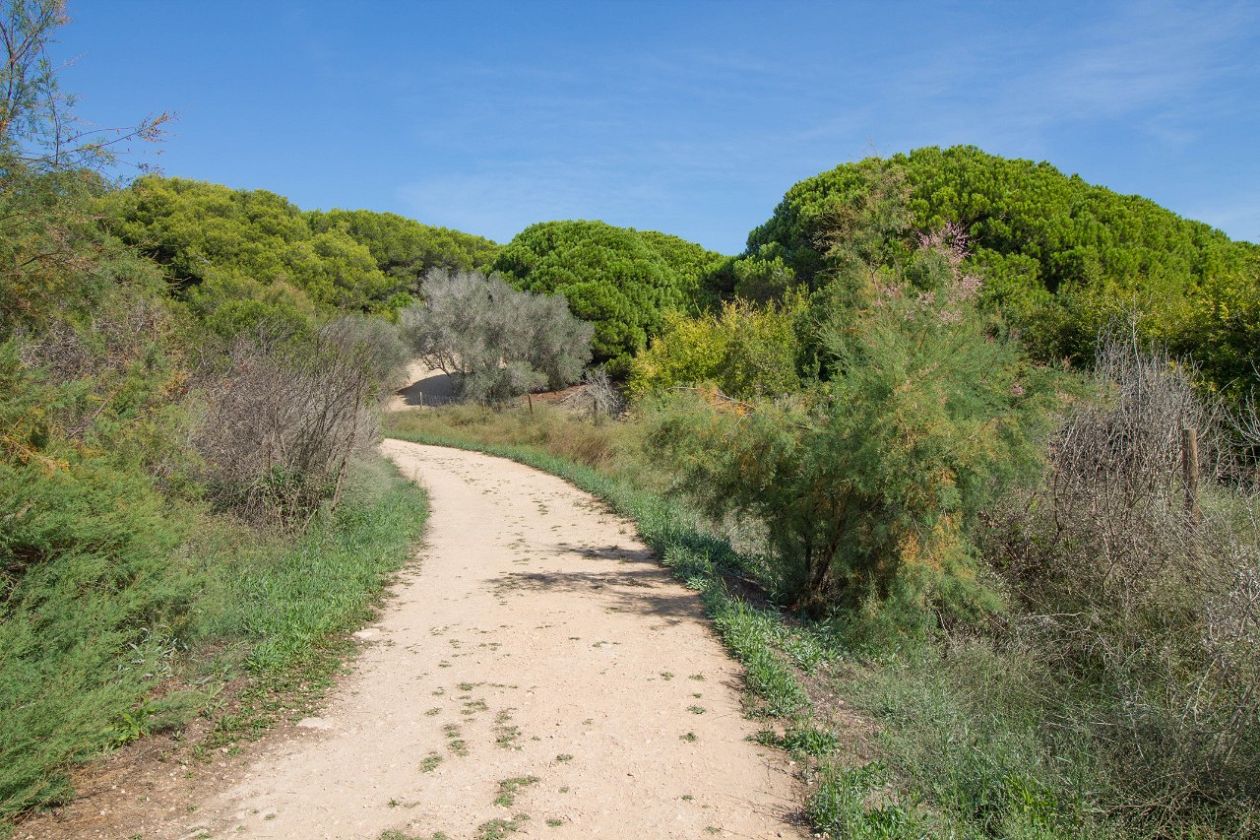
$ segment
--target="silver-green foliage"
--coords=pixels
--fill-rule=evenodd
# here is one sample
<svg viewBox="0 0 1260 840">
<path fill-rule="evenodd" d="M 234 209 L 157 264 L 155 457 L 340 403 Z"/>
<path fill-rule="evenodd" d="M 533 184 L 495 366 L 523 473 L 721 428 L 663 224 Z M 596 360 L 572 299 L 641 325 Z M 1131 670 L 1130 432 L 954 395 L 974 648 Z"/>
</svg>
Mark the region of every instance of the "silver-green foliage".
<svg viewBox="0 0 1260 840">
<path fill-rule="evenodd" d="M 534 294 L 513 289 L 497 276 L 488 276 L 475 272 L 436 270 L 428 274 L 422 284 L 423 303 L 403 311 L 404 331 L 414 350 L 429 364 L 458 378 L 464 396 L 493 403 L 540 387 L 558 388 L 578 380 L 591 357 L 592 326 L 572 316 L 564 296 Z"/>
</svg>

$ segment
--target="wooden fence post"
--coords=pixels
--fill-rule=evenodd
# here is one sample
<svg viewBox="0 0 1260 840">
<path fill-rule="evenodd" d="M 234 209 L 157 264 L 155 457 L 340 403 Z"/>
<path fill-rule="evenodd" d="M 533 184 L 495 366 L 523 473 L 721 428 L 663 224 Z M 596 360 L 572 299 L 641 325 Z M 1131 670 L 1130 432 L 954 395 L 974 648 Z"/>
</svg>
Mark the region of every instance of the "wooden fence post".
<svg viewBox="0 0 1260 840">
<path fill-rule="evenodd" d="M 1200 517 L 1199 498 L 1199 461 L 1197 431 L 1194 427 L 1183 427 L 1182 432 L 1182 461 L 1186 511 L 1193 523 L 1197 523 Z"/>
</svg>

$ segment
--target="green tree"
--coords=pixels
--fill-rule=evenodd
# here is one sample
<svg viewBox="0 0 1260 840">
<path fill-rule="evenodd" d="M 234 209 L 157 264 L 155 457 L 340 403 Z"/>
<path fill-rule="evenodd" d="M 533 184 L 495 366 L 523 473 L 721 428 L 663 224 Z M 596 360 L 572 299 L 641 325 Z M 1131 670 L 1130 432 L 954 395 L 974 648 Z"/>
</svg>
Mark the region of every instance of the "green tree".
<svg viewBox="0 0 1260 840">
<path fill-rule="evenodd" d="M 904 629 L 925 625 L 936 612 L 971 619 L 1000 605 L 985 580 L 966 526 L 1002 488 L 1037 475 L 1041 440 L 1046 424 L 1046 373 L 1027 365 L 1017 344 L 992 333 L 976 306 L 980 283 L 964 271 L 953 233 L 925 238 L 899 274 L 870 271 L 856 312 L 846 311 L 823 333 L 833 369 L 830 379 L 794 397 L 750 407 L 717 403 L 717 407 L 665 413 L 651 440 L 679 462 L 690 487 L 716 516 L 737 511 L 765 522 L 781 575 L 783 594 L 803 609 L 819 612 L 841 607 L 878 616 L 888 611 Z"/>
<path fill-rule="evenodd" d="M 425 278 L 422 289 L 424 302 L 403 311 L 404 330 L 415 351 L 431 365 L 457 377 L 463 396 L 488 402 L 498 402 L 544 386 L 559 388 L 577 381 L 591 357 L 592 326 L 573 316 L 564 297 L 523 292 L 508 286 L 501 278 L 472 272 L 453 272 L 437 269 Z"/>
<path fill-rule="evenodd" d="M 968 268 L 984 275 L 983 305 L 1002 312 L 1037 358 L 1089 361 L 1097 333 L 1121 311 L 1138 311 L 1145 337 L 1197 357 L 1211 386 L 1236 389 L 1255 380 L 1247 371 L 1257 359 L 1255 310 L 1245 302 L 1260 297 L 1260 247 L 1233 241 L 1204 224 L 1182 219 L 1144 198 L 1122 195 L 1064 174 L 1048 164 L 1000 158 L 971 147 L 932 148 L 844 165 L 793 185 L 768 221 L 750 234 L 744 259 L 781 260 L 801 285 L 817 290 L 858 264 L 895 266 L 913 254 L 916 232 L 959 222 L 972 242 Z"/>
<path fill-rule="evenodd" d="M 128 189 L 111 192 L 101 201 L 107 227 L 120 238 L 166 268 L 172 285 L 202 313 L 207 315 L 229 300 L 246 297 L 277 303 L 287 298 L 298 308 L 388 313 L 396 303 L 400 284 L 383 274 L 369 250 L 338 227 L 314 233 L 301 211 L 282 197 L 266 191 L 233 190 L 223 186 L 184 179 L 150 176 L 138 179 Z"/>
<path fill-rule="evenodd" d="M 313 231 L 319 233 L 341 229 L 355 241 L 367 247 L 380 270 L 398 282 L 400 288 L 416 295 L 423 277 L 432 269 L 439 268 L 455 271 L 486 270 L 497 254 L 500 247 L 491 240 L 447 228 L 430 226 L 395 214 L 362 210 L 309 211 L 307 218 Z"/>
<path fill-rule="evenodd" d="M 528 227 L 503 248 L 491 267 L 522 289 L 544 293 L 564 293 L 575 315 L 594 324 L 595 336 L 593 346 L 595 362 L 606 362 L 613 372 L 625 373 L 631 357 L 664 328 L 667 311 L 700 312 L 706 302 L 704 277 L 720 265 L 721 256 L 678 238 L 663 234 L 616 227 L 595 221 L 546 222 Z"/>
</svg>

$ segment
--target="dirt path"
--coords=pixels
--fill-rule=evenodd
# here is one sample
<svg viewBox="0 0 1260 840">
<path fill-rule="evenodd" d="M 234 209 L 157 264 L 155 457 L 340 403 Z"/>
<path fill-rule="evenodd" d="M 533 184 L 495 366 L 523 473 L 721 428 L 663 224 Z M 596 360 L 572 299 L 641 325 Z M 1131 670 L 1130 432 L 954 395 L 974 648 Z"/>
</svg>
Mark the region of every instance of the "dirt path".
<svg viewBox="0 0 1260 840">
<path fill-rule="evenodd" d="M 182 800 L 142 792 L 136 778 L 117 777 L 112 795 L 85 800 L 78 819 L 57 823 L 57 837 L 252 838 L 376 840 L 389 830 L 417 840 L 487 840 L 509 836 L 579 838 L 803 837 L 788 820 L 800 800 L 782 754 L 747 740 L 756 727 L 739 713 L 740 668 L 727 657 L 703 617 L 696 595 L 670 580 L 634 535 L 632 527 L 562 480 L 510 461 L 458 450 L 386 440 L 383 451 L 431 493 L 431 520 L 419 563 L 402 577 L 380 620 L 357 635 L 369 643 L 319 716 L 274 733 L 240 759 L 223 763 L 221 782 L 198 788 Z"/>
</svg>

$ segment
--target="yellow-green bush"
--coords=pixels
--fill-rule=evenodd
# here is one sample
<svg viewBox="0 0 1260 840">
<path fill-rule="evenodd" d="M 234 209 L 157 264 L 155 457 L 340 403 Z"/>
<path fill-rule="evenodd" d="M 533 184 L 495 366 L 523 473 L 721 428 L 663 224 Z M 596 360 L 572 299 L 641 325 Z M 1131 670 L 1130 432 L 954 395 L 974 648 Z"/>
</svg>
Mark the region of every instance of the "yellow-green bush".
<svg viewBox="0 0 1260 840">
<path fill-rule="evenodd" d="M 691 318 L 678 314 L 668 316 L 666 330 L 632 361 L 628 387 L 632 394 L 638 397 L 680 386 L 714 385 L 729 396 L 746 399 L 789 393 L 801 387 L 796 368 L 798 346 L 794 325 L 796 305 L 792 304 L 757 306 L 741 299 L 723 304 L 720 313 Z"/>
</svg>

